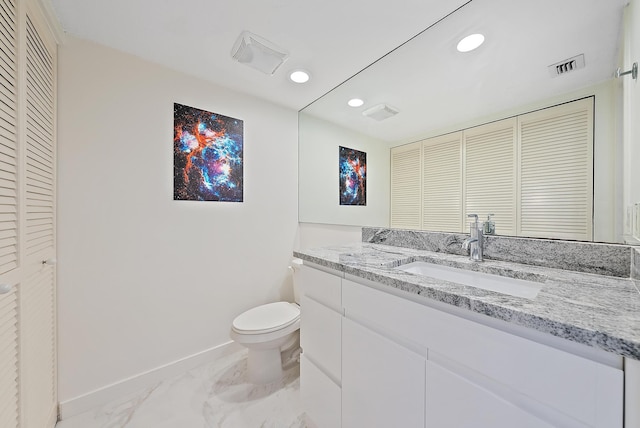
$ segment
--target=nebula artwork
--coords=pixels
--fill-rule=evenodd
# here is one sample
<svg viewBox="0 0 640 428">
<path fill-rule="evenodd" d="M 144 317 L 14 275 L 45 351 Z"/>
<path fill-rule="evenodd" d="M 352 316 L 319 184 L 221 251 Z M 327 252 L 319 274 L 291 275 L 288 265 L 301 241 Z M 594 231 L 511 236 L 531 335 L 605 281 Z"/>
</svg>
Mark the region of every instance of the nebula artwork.
<svg viewBox="0 0 640 428">
<path fill-rule="evenodd" d="M 241 120 L 179 104 L 174 102 L 174 200 L 216 201 L 243 202 L 243 121 Z"/>
<path fill-rule="evenodd" d="M 356 150 L 340 146 L 339 149 L 339 181 L 340 205 L 353 205 L 366 206 L 366 153 Z"/>
</svg>

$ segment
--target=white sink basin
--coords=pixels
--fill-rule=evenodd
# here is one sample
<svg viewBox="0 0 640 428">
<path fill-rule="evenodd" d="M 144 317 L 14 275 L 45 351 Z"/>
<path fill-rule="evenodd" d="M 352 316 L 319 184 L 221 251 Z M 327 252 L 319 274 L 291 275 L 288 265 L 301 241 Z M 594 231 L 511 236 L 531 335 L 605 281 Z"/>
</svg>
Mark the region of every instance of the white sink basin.
<svg viewBox="0 0 640 428">
<path fill-rule="evenodd" d="M 519 297 L 534 299 L 538 294 L 543 285 L 542 283 L 513 278 L 461 269 L 424 262 L 414 262 L 397 267 L 396 269 L 416 274 L 478 288 Z"/>
</svg>

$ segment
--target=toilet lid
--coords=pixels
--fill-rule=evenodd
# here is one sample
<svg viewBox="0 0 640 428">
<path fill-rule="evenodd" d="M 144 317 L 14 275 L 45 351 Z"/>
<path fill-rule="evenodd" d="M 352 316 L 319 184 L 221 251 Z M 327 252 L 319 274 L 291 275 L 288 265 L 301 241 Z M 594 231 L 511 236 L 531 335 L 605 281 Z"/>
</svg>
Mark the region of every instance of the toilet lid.
<svg viewBox="0 0 640 428">
<path fill-rule="evenodd" d="M 233 329 L 238 332 L 248 334 L 266 333 L 272 331 L 278 330 L 292 324 L 299 319 L 300 311 L 296 305 L 286 302 L 276 302 L 259 306 L 244 312 L 234 319 L 233 324 Z"/>
</svg>

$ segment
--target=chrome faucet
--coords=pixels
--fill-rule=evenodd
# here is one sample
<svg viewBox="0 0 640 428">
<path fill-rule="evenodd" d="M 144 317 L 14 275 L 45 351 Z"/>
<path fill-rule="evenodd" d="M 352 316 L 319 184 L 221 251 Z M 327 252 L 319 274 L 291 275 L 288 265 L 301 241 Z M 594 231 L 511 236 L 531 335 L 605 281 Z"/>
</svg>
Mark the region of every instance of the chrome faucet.
<svg viewBox="0 0 640 428">
<path fill-rule="evenodd" d="M 470 214 L 466 217 L 475 218 L 474 222 L 470 223 L 470 236 L 463 242 L 462 247 L 465 250 L 469 250 L 470 259 L 474 261 L 483 261 L 483 246 L 484 242 L 483 235 L 483 226 L 478 223 L 478 214 Z"/>
</svg>

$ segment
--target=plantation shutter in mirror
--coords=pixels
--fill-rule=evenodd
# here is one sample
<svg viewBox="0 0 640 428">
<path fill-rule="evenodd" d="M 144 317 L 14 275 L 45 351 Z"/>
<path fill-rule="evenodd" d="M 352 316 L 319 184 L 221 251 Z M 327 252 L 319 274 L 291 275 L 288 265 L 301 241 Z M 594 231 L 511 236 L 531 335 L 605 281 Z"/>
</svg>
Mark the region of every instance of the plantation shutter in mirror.
<svg viewBox="0 0 640 428">
<path fill-rule="evenodd" d="M 17 102 L 18 92 L 16 16 L 16 7 L 13 0 L 0 0 L 0 288 L 0 353 L 0 427 L 17 427 L 19 422 L 19 371 L 18 360 L 19 356 L 17 276 L 18 260 L 18 190 L 17 179 L 18 157 L 17 149 L 18 135 L 18 109 Z"/>
<path fill-rule="evenodd" d="M 461 132 L 428 139 L 423 142 L 423 202 L 422 229 L 427 230 L 454 232 L 462 232 L 462 134 Z"/>
<path fill-rule="evenodd" d="M 21 365 L 26 368 L 22 373 L 21 388 L 24 398 L 23 407 L 25 426 L 48 427 L 57 415 L 56 385 L 55 320 L 55 268 L 42 262 L 55 256 L 55 205 L 55 49 L 55 45 L 41 35 L 46 33 L 46 26 L 41 24 L 40 16 L 28 11 L 26 19 L 26 48 L 25 151 L 24 198 L 25 228 L 24 253 L 26 270 L 21 296 L 22 318 L 21 331 L 23 351 Z"/>
<path fill-rule="evenodd" d="M 391 227 L 406 229 L 419 229 L 421 217 L 421 147 L 419 142 L 399 147 L 391 148 Z"/>
<path fill-rule="evenodd" d="M 593 194 L 593 99 L 585 99 L 524 115 L 519 118 L 520 138 L 520 212 L 521 220 L 519 234 L 523 236 L 584 240 L 592 240 Z"/>
<path fill-rule="evenodd" d="M 17 207 L 18 203 L 17 194 L 18 190 L 17 183 L 17 94 L 18 90 L 17 79 L 15 19 L 15 7 L 10 0 L 0 0 L 0 5 L 4 12 L 0 21 L 0 165 L 0 274 L 6 273 L 17 267 Z"/>
<path fill-rule="evenodd" d="M 516 127 L 516 119 L 514 118 L 472 128 L 464 132 L 465 163 L 464 198 L 465 205 L 464 215 L 472 213 L 478 214 L 481 221 L 485 221 L 488 214 L 494 214 L 493 219 L 496 225 L 496 233 L 503 235 L 516 235 L 516 160 L 515 153 Z"/>
</svg>

